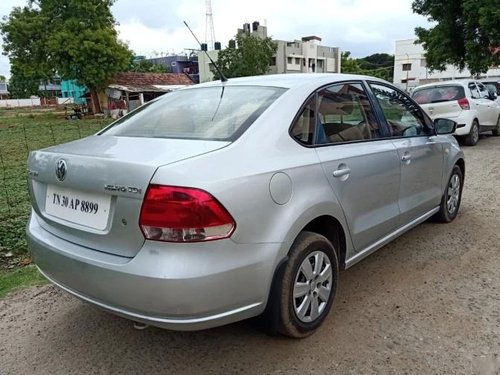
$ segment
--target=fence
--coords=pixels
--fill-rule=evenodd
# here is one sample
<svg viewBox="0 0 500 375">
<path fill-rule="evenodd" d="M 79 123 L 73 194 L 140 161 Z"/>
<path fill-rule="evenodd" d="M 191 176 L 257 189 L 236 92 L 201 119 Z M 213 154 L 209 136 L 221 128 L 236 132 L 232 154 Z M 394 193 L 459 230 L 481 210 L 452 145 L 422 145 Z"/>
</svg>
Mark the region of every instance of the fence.
<svg viewBox="0 0 500 375">
<path fill-rule="evenodd" d="M 26 245 L 24 232 L 26 223 L 30 212 L 30 206 L 26 180 L 27 158 L 30 151 L 73 140 L 95 133 L 109 123 L 110 119 L 65 120 L 63 114 L 30 112 L 24 113 L 17 109 L 15 110 L 0 110 L 0 262 L 3 253 L 23 254 L 26 250 Z"/>
</svg>

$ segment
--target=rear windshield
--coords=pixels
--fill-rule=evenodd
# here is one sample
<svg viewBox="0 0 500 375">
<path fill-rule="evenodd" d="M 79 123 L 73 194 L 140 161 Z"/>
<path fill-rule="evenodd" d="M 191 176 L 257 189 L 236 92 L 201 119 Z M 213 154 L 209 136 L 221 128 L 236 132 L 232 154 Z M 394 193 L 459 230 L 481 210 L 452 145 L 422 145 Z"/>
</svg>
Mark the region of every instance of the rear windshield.
<svg viewBox="0 0 500 375">
<path fill-rule="evenodd" d="M 231 141 L 235 139 L 245 131 L 286 89 L 273 87 L 249 86 L 226 86 L 223 91 L 221 87 L 207 87 L 176 91 L 166 94 L 159 99 L 146 104 L 112 124 L 99 134 L 135 137 L 168 138 L 194 139 L 201 140 L 222 140 Z"/>
<path fill-rule="evenodd" d="M 437 103 L 442 102 L 453 101 L 461 99 L 465 97 L 465 92 L 463 87 L 458 85 L 447 85 L 445 86 L 437 86 L 419 89 L 416 89 L 412 94 L 412 98 L 419 104 Z"/>
</svg>

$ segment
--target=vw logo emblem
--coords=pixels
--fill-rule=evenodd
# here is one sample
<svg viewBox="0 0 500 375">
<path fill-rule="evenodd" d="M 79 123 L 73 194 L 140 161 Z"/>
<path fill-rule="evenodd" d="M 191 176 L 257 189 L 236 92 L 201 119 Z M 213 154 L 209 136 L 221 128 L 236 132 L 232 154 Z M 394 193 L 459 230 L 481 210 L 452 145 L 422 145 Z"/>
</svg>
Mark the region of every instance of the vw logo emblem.
<svg viewBox="0 0 500 375">
<path fill-rule="evenodd" d="M 65 160 L 61 159 L 59 159 L 56 164 L 56 166 L 55 170 L 56 176 L 59 181 L 63 181 L 65 179 L 67 171 L 67 165 Z"/>
</svg>

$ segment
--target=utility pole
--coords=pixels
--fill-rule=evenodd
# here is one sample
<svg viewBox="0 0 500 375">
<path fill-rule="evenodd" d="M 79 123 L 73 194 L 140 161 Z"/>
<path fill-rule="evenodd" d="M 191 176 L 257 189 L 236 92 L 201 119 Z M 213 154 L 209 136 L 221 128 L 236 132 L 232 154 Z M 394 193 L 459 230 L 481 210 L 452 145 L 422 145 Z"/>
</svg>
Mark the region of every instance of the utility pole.
<svg viewBox="0 0 500 375">
<path fill-rule="evenodd" d="M 208 50 L 214 50 L 215 36 L 213 17 L 211 2 L 211 0 L 206 0 L 206 23 L 205 38 L 205 42 L 208 46 Z"/>
</svg>

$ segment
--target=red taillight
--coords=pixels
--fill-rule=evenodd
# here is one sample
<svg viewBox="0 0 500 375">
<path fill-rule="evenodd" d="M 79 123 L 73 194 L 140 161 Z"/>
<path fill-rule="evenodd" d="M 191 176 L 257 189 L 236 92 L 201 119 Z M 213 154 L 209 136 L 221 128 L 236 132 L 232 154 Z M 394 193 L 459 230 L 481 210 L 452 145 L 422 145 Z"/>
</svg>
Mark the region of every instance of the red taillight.
<svg viewBox="0 0 500 375">
<path fill-rule="evenodd" d="M 458 103 L 463 110 L 468 110 L 470 109 L 470 105 L 468 99 L 464 97 L 458 100 Z"/>
<path fill-rule="evenodd" d="M 235 226 L 234 220 L 224 207 L 212 195 L 205 191 L 193 188 L 156 185 L 149 185 L 142 207 L 139 224 L 146 239 L 172 242 L 194 242 L 220 239 L 229 237 L 234 230 Z"/>
</svg>

